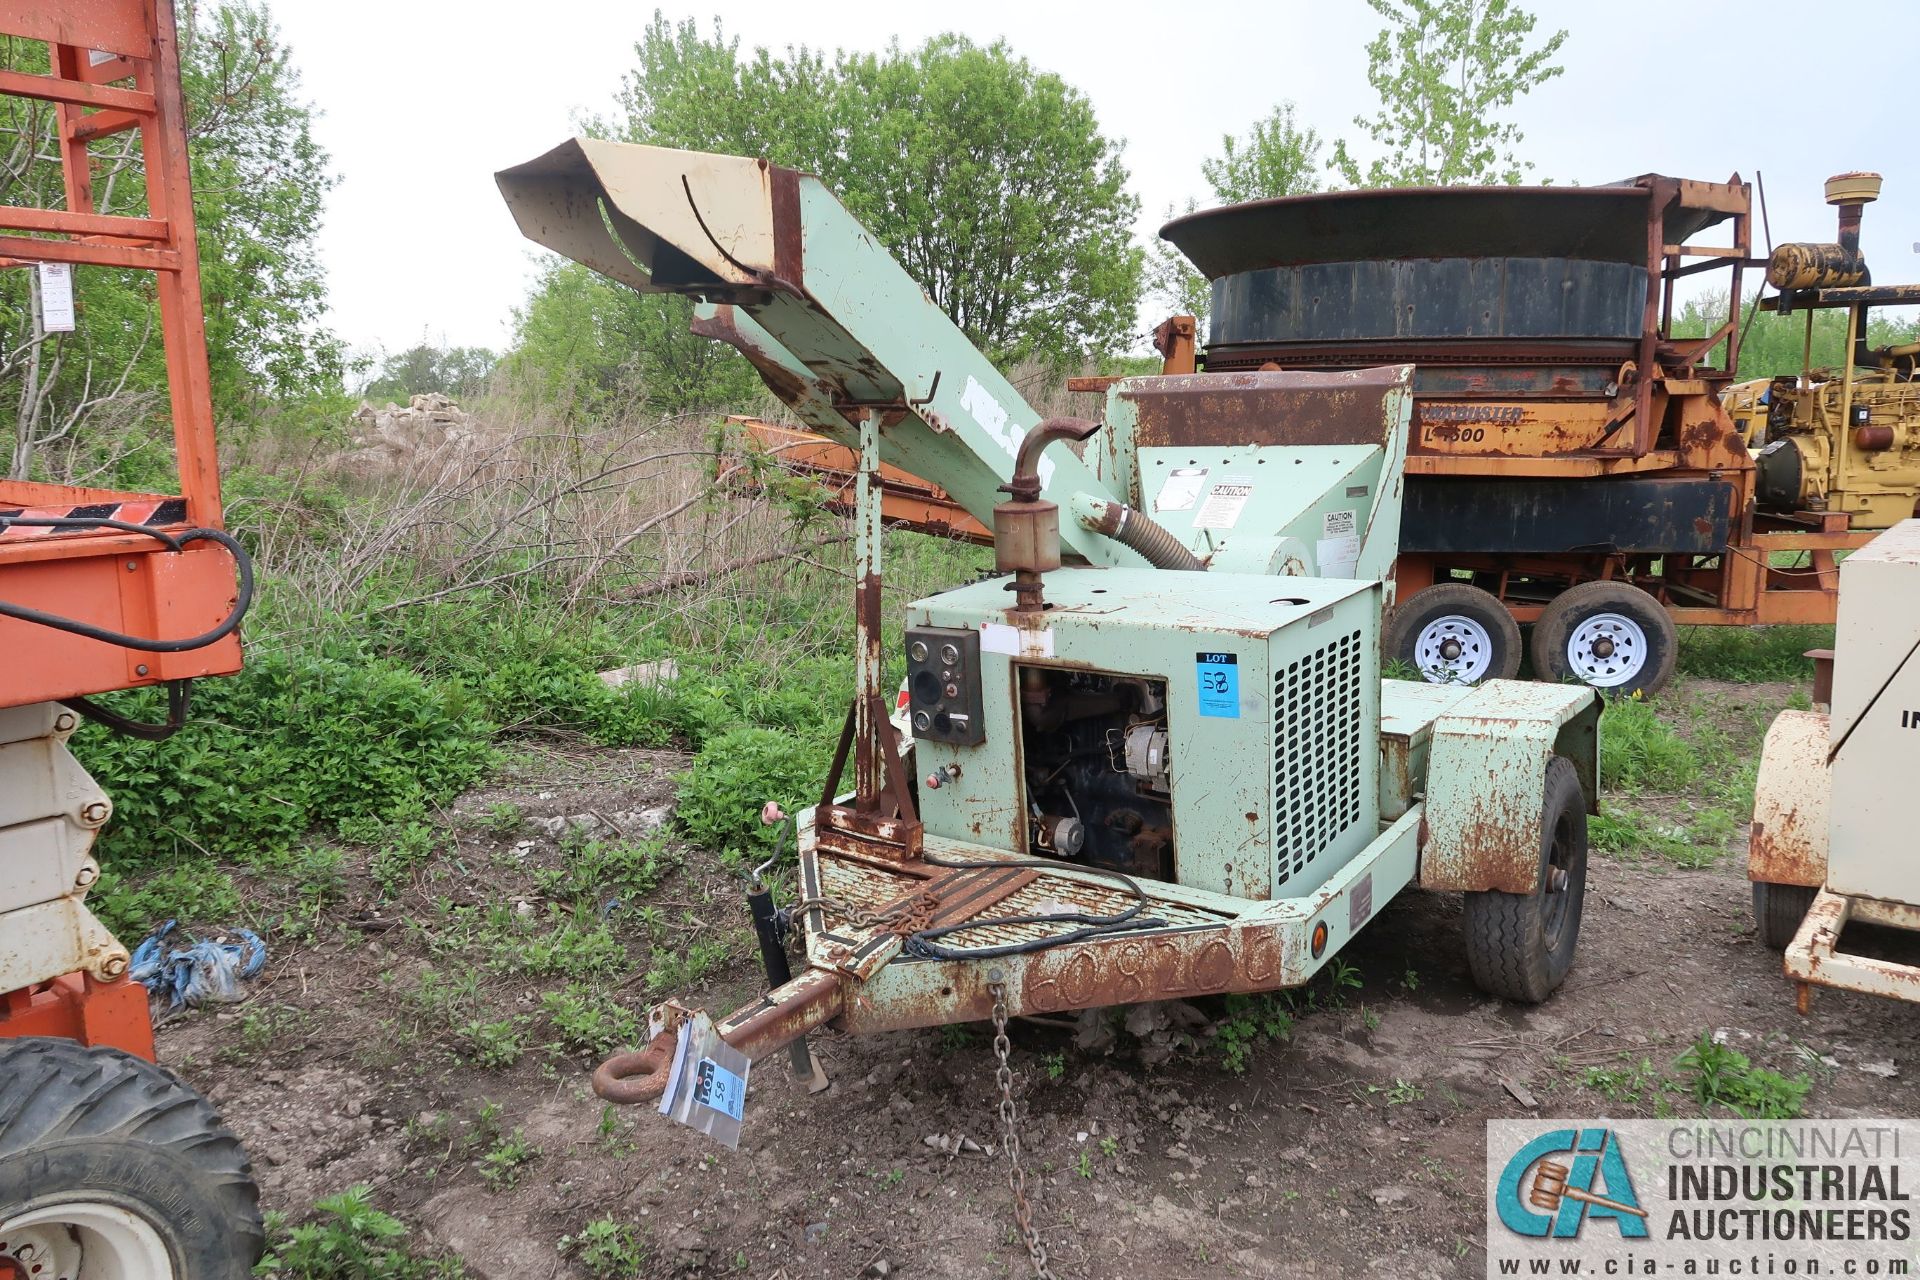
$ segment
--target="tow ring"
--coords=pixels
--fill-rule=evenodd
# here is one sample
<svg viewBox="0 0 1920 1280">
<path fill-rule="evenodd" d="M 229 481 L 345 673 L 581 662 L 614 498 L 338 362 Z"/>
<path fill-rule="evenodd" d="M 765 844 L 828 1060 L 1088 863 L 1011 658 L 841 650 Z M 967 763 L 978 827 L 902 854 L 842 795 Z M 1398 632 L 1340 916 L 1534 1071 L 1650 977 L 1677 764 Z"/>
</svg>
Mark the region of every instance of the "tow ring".
<svg viewBox="0 0 1920 1280">
<path fill-rule="evenodd" d="M 594 1070 L 591 1081 L 594 1092 L 606 1101 L 617 1104 L 639 1104 L 656 1100 L 666 1090 L 677 1040 L 676 1032 L 663 1029 L 644 1050 L 613 1055 Z"/>
</svg>

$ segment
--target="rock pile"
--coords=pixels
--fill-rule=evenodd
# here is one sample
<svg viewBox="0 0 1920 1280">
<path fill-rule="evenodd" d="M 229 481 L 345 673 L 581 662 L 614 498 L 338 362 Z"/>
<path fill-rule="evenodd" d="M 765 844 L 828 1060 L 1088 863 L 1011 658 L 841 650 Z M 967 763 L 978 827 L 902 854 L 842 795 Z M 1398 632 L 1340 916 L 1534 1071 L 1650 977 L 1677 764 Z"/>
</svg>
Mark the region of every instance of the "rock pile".
<svg viewBox="0 0 1920 1280">
<path fill-rule="evenodd" d="M 364 401 L 352 416 L 351 446 L 336 457 L 336 466 L 352 475 L 371 476 L 402 469 L 425 456 L 473 447 L 483 435 L 477 422 L 451 398 L 438 392 L 411 396 L 406 408 L 390 402 L 382 409 Z"/>
</svg>

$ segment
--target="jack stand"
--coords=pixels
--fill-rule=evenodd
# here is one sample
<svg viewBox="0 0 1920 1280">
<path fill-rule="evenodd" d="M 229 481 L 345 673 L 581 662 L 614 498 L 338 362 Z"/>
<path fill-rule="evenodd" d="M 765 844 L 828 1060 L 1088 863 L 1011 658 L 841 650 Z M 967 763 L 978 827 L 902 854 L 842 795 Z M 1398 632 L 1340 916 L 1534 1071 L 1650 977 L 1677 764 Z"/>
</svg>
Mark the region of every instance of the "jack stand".
<svg viewBox="0 0 1920 1280">
<path fill-rule="evenodd" d="M 777 990 L 791 982 L 792 975 L 770 889 L 764 883 L 761 876 L 779 859 L 781 850 L 777 849 L 774 856 L 754 871 L 751 886 L 747 894 L 747 903 L 759 946 L 770 990 Z M 817 1094 L 829 1087 L 830 1083 L 816 1055 L 812 1051 L 804 1034 L 787 1045 L 792 1073 L 809 1094 Z"/>
<path fill-rule="evenodd" d="M 882 690 L 882 496 L 879 485 L 879 423 L 871 408 L 848 408 L 848 417 L 858 423 L 861 444 L 857 482 L 856 688 L 854 700 L 815 814 L 821 849 L 870 847 L 875 842 L 901 862 L 917 861 L 921 855 L 923 831 L 902 762 L 898 737 L 889 718 Z M 840 804 L 835 796 L 850 756 L 854 767 L 853 804 Z"/>
</svg>

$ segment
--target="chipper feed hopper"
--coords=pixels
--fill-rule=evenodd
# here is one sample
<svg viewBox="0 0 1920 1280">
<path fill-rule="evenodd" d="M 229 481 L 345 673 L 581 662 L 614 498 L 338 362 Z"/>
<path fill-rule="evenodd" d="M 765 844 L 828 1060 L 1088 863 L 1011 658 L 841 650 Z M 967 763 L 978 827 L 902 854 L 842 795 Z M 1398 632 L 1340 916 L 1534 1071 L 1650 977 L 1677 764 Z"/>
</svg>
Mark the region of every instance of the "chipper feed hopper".
<svg viewBox="0 0 1920 1280">
<path fill-rule="evenodd" d="M 698 297 L 696 331 L 736 345 L 804 425 L 858 451 L 857 695 L 826 790 L 798 820 L 798 895 L 789 916 L 803 936 L 804 966 L 785 981 L 786 953 L 762 937 L 775 990 L 716 1023 L 671 1001 L 651 1012 L 652 1044 L 603 1065 L 595 1085 L 611 1099 L 636 1102 L 681 1087 L 682 1031 L 758 1059 L 825 1025 L 865 1032 L 1304 984 L 1404 888 L 1465 891 L 1466 960 L 1482 988 L 1513 1000 L 1544 1000 L 1570 967 L 1582 909 L 1587 815 L 1594 805 L 1598 704 L 1588 688 L 1496 681 L 1473 687 L 1380 679 L 1380 620 L 1397 547 L 1412 380 L 1407 366 L 1335 372 L 1245 372 L 1130 378 L 1111 389 L 1103 421 L 1042 420 L 817 179 L 764 161 L 577 139 L 497 177 L 524 233 L 635 288 Z M 930 478 L 995 535 L 998 576 L 907 605 L 905 744 L 888 718 L 895 692 L 882 681 L 879 465 Z"/>
</svg>

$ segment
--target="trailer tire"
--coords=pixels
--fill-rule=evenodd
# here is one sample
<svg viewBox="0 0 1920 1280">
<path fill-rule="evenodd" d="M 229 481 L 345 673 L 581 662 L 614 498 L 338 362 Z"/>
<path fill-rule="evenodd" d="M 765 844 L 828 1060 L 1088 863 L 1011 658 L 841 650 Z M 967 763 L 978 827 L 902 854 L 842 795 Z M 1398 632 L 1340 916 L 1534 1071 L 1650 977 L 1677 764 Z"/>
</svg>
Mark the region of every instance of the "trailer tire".
<svg viewBox="0 0 1920 1280">
<path fill-rule="evenodd" d="M 1512 679 L 1519 670 L 1523 651 L 1518 627 L 1508 609 L 1491 593 L 1465 583 L 1442 583 L 1419 591 L 1393 609 L 1385 627 L 1384 655 L 1414 667 L 1430 683 L 1477 683 L 1490 679 Z"/>
<path fill-rule="evenodd" d="M 1586 801 L 1576 766 L 1567 758 L 1556 756 L 1549 762 L 1545 777 L 1539 886 L 1530 895 L 1493 891 L 1471 892 L 1465 894 L 1464 917 L 1468 966 L 1475 984 L 1491 995 L 1527 1003 L 1541 1003 L 1561 984 L 1573 963 L 1582 914 L 1588 851 Z"/>
<path fill-rule="evenodd" d="M 1532 630 L 1531 651 L 1535 677 L 1543 681 L 1585 683 L 1615 697 L 1656 694 L 1668 684 L 1674 673 L 1678 647 L 1677 632 L 1670 615 L 1648 592 L 1624 583 L 1593 580 L 1565 590 L 1548 604 Z"/>
<path fill-rule="evenodd" d="M 1784 951 L 1797 933 L 1818 892 L 1812 887 L 1755 881 L 1752 887 L 1753 906 L 1758 937 L 1763 946 L 1775 951 Z"/>
<path fill-rule="evenodd" d="M 67 1274 L 67 1267 L 47 1267 L 47 1261 L 75 1264 L 81 1280 L 91 1271 L 164 1280 L 242 1280 L 250 1275 L 265 1243 L 257 1191 L 244 1150 L 208 1101 L 164 1069 L 118 1050 L 47 1038 L 0 1039 L 0 1261 L 16 1257 L 25 1248 L 39 1265 L 12 1268 L 38 1275 Z"/>
</svg>

